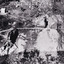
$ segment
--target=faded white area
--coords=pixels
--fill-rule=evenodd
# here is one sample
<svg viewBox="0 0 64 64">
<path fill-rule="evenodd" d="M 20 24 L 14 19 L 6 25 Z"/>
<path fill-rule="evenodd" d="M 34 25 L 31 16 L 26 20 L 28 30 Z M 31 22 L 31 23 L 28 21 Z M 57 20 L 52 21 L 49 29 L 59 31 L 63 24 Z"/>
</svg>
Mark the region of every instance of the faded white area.
<svg viewBox="0 0 64 64">
<path fill-rule="evenodd" d="M 19 38 L 16 44 L 18 47 L 16 50 L 16 53 L 23 52 L 25 48 L 26 43 L 25 42 L 25 41 Z"/>
<path fill-rule="evenodd" d="M 22 33 L 20 33 L 18 38 L 16 42 L 16 44 L 18 47 L 15 51 L 15 53 L 23 52 L 25 49 L 26 44 L 26 40 L 23 39 L 25 38 L 22 38 L 27 36 Z M 23 36 L 23 37 L 22 37 L 22 36 Z"/>
<path fill-rule="evenodd" d="M 51 55 L 56 57 L 57 53 L 58 42 L 59 34 L 55 29 L 52 29 L 46 28 L 40 32 L 36 41 L 37 43 L 36 42 L 35 46 L 39 51 L 40 49 L 40 56 L 45 57 L 43 58 L 47 58 L 45 56 L 45 54 L 53 54 Z"/>
<path fill-rule="evenodd" d="M 38 37 L 36 42 L 38 43 L 35 45 L 40 51 L 57 51 L 58 41 L 59 36 L 58 32 L 54 29 L 43 29 L 45 30 L 41 30 L 43 31 L 39 33 Z"/>
<path fill-rule="evenodd" d="M 50 51 L 57 51 L 58 43 L 59 34 L 56 29 L 57 25 L 54 24 L 57 24 L 58 20 L 58 17 L 57 19 L 55 15 L 48 16 L 47 14 L 45 15 L 43 15 L 39 17 L 34 20 L 35 23 L 40 25 L 41 26 L 45 26 L 44 19 L 44 17 L 46 17 L 48 22 L 48 24 L 47 28 L 43 28 L 45 29 L 41 31 L 43 32 L 40 32 L 38 36 L 36 42 L 38 43 L 34 45 L 36 46 L 35 47 L 41 51 L 42 52 L 47 51 L 51 53 Z M 60 19 L 59 21 L 62 21 L 61 18 L 62 17 L 58 15 Z M 53 26 L 55 26 L 55 28 L 53 29 L 50 28 Z"/>
</svg>

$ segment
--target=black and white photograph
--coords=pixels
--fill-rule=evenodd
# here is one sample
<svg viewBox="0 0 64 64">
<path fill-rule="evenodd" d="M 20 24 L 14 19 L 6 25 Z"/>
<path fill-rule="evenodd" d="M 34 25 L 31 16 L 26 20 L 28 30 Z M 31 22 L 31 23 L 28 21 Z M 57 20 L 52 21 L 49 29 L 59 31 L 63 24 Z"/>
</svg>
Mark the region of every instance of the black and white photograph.
<svg viewBox="0 0 64 64">
<path fill-rule="evenodd" d="M 0 64 L 64 64 L 64 0 L 0 0 Z"/>
</svg>

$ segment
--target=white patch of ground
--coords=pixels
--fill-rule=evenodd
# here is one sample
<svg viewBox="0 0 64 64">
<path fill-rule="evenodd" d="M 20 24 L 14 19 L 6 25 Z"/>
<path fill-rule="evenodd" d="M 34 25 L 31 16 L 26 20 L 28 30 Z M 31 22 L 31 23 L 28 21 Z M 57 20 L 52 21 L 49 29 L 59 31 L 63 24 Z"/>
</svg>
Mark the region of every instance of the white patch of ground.
<svg viewBox="0 0 64 64">
<path fill-rule="evenodd" d="M 20 33 L 20 38 L 17 39 L 16 44 L 18 47 L 15 52 L 17 53 L 22 52 L 25 50 L 26 42 L 26 40 L 24 40 L 23 41 L 22 36 L 26 37 L 27 36 L 22 33 Z"/>
<path fill-rule="evenodd" d="M 24 40 L 20 39 L 18 39 L 17 44 L 18 48 L 16 49 L 16 53 L 23 52 L 25 48 L 26 43 L 25 42 Z"/>
<path fill-rule="evenodd" d="M 42 32 L 40 32 L 36 41 L 37 43 L 36 42 L 35 46 L 39 51 L 40 49 L 40 53 L 41 57 L 42 55 L 44 58 L 46 53 L 51 54 L 54 56 L 58 55 L 57 54 L 57 50 L 58 44 L 59 33 L 54 29 L 44 28 L 46 29 L 42 30 Z"/>
</svg>

